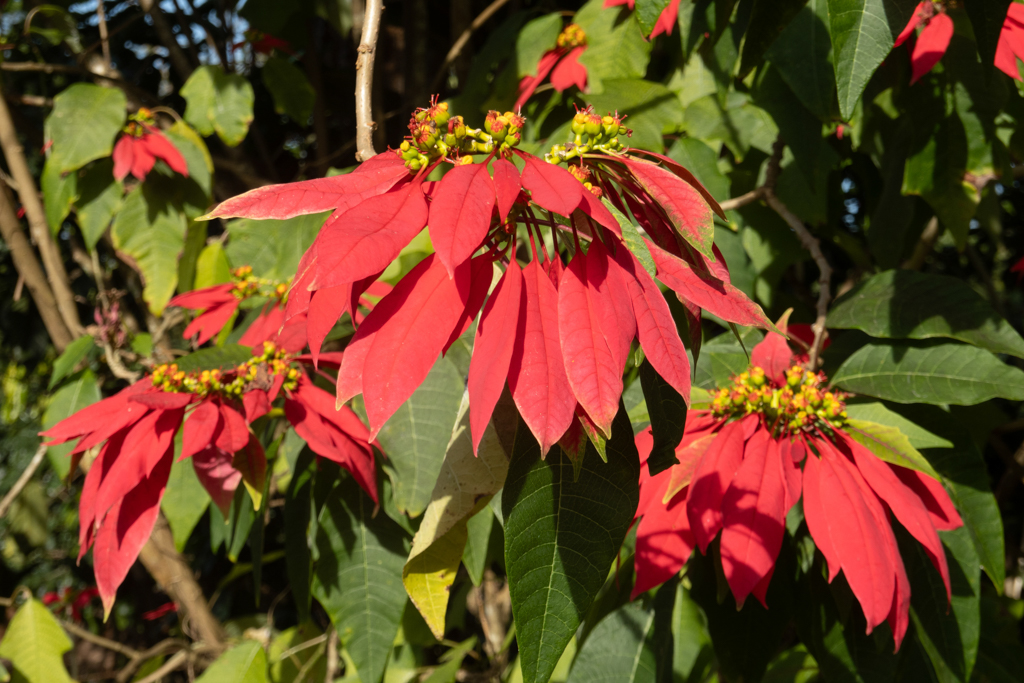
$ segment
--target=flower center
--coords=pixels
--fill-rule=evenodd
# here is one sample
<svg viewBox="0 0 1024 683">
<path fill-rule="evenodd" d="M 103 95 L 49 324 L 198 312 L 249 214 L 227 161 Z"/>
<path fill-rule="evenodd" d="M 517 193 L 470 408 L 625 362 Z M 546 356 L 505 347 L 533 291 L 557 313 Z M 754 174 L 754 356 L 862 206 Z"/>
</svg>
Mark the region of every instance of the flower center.
<svg viewBox="0 0 1024 683">
<path fill-rule="evenodd" d="M 242 394 L 249 390 L 256 388 L 267 390 L 272 386 L 274 377 L 285 374 L 283 388 L 290 391 L 295 389 L 299 375 L 299 370 L 288 367 L 293 355 L 277 347 L 273 342 L 265 341 L 262 353 L 231 369 L 222 371 L 218 369 L 187 372 L 180 370 L 176 364 L 163 364 L 154 368 L 151 380 L 153 385 L 168 393 L 190 393 L 204 398 L 210 394 L 241 400 Z"/>
</svg>

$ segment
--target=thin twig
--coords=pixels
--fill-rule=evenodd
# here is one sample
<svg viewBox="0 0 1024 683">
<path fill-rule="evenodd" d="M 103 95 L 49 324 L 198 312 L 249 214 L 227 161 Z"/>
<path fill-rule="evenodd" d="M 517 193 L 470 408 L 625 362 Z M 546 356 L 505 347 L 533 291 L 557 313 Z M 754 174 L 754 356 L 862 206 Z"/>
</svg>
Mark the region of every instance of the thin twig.
<svg viewBox="0 0 1024 683">
<path fill-rule="evenodd" d="M 117 377 L 133 384 L 138 381 L 141 374 L 130 370 L 123 364 L 119 355 L 105 339 L 101 344 L 104 350 L 104 354 L 111 372 Z"/>
<path fill-rule="evenodd" d="M 62 73 L 100 79 L 107 81 L 130 93 L 141 101 L 146 102 L 159 103 L 158 99 L 144 90 L 116 76 L 95 72 L 83 67 L 35 62 L 14 62 L 2 61 L 0 65 L 0 71 L 23 72 L 39 72 L 47 74 Z"/>
<path fill-rule="evenodd" d="M 812 326 L 814 338 L 809 351 L 808 367 L 813 370 L 817 369 L 825 332 L 828 306 L 831 299 L 830 284 L 832 273 L 831 267 L 821 250 L 819 240 L 812 235 L 801 220 L 782 203 L 775 194 L 775 185 L 780 171 L 779 167 L 785 143 L 779 137 L 774 144 L 772 156 L 769 161 L 763 192 L 766 203 L 793 229 L 804 248 L 808 250 L 819 269 L 819 292 L 816 309 L 816 319 Z"/>
<path fill-rule="evenodd" d="M 278 659 L 282 660 L 304 650 L 322 643 L 328 639 L 329 634 L 325 633 L 297 645 L 283 652 L 279 655 Z"/>
<path fill-rule="evenodd" d="M 169 673 L 176 670 L 184 664 L 189 659 L 189 652 L 183 649 L 172 656 L 159 668 L 149 675 L 136 683 L 155 683 L 160 680 Z"/>
<path fill-rule="evenodd" d="M 97 7 L 96 11 L 102 51 L 106 72 L 110 73 L 112 69 L 112 64 L 108 30 L 106 20 L 104 4 L 104 0 L 97 0 Z"/>
<path fill-rule="evenodd" d="M 0 502 L 0 518 L 3 518 L 14 501 L 31 479 L 41 463 L 47 451 L 47 446 L 41 443 L 36 452 L 14 485 L 8 492 Z"/>
<path fill-rule="evenodd" d="M 340 662 L 339 651 L 338 653 L 339 638 L 336 631 L 332 624 L 329 628 L 329 635 L 326 656 L 326 669 L 324 683 L 333 683 L 337 675 Z"/>
<path fill-rule="evenodd" d="M 364 161 L 376 155 L 373 144 L 373 132 L 375 128 L 372 109 L 373 69 L 383 5 L 382 0 L 366 0 L 362 31 L 356 64 L 356 87 L 355 91 L 357 128 L 357 150 L 356 155 L 357 161 Z"/>
<path fill-rule="evenodd" d="M 443 81 L 447 70 L 458 57 L 474 32 L 490 19 L 509 0 L 495 0 L 483 10 L 463 32 L 454 43 L 447 54 L 444 61 L 436 73 L 430 88 L 430 92 L 436 92 Z"/>
<path fill-rule="evenodd" d="M 766 189 L 762 186 L 744 194 L 734 198 L 721 202 L 720 206 L 724 212 L 737 209 L 764 198 Z"/>
<path fill-rule="evenodd" d="M 187 642 L 180 639 L 168 638 L 141 652 L 134 657 L 116 674 L 115 683 L 126 683 L 145 662 L 171 649 L 176 648 L 180 650 L 186 650 L 190 647 Z"/>
<path fill-rule="evenodd" d="M 931 251 L 941 232 L 939 220 L 937 216 L 933 216 L 925 226 L 910 258 L 900 265 L 902 269 L 919 270 L 923 265 Z"/>
<path fill-rule="evenodd" d="M 130 647 L 117 642 L 95 634 L 71 622 L 60 620 L 61 626 L 68 632 L 77 637 L 109 650 L 116 652 L 132 659 L 138 659 L 143 653 Z"/>
</svg>

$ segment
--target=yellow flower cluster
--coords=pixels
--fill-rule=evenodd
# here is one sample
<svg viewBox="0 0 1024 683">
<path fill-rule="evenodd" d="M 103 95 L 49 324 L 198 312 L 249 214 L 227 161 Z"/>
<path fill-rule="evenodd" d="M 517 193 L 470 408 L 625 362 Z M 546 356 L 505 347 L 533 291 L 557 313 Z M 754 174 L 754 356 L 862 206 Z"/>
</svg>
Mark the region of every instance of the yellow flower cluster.
<svg viewBox="0 0 1024 683">
<path fill-rule="evenodd" d="M 569 25 L 559 34 L 556 45 L 560 48 L 573 48 L 587 45 L 587 36 L 581 27 L 574 23 Z"/>
<path fill-rule="evenodd" d="M 553 145 L 550 152 L 544 156 L 549 163 L 558 163 L 593 152 L 610 153 L 620 152 L 623 148 L 619 136 L 632 136 L 632 131 L 622 124 L 626 115 L 610 114 L 603 116 L 597 115 L 591 105 L 577 112 L 572 119 L 571 128 L 574 138 L 572 142 Z"/>
<path fill-rule="evenodd" d="M 244 300 L 257 295 L 271 298 L 284 299 L 291 281 L 279 282 L 264 278 L 255 277 L 251 266 L 242 266 L 232 271 L 234 285 L 231 291 L 238 300 Z"/>
<path fill-rule="evenodd" d="M 786 383 L 780 386 L 765 375 L 765 371 L 761 367 L 755 366 L 733 378 L 732 386 L 719 389 L 711 404 L 712 413 L 718 417 L 737 417 L 757 413 L 763 414 L 773 431 L 793 434 L 823 426 L 840 427 L 846 423 L 845 393 L 828 390 L 823 386 L 825 380 L 824 375 L 813 373 L 795 364 L 785 371 Z"/>
<path fill-rule="evenodd" d="M 266 341 L 262 353 L 230 370 L 205 370 L 186 373 L 178 368 L 177 364 L 165 364 L 155 367 L 151 378 L 152 384 L 165 392 L 178 393 L 189 393 L 202 397 L 213 395 L 239 400 L 246 391 L 255 388 L 268 389 L 276 376 L 284 374 L 285 378 L 283 386 L 286 390 L 294 389 L 300 374 L 298 369 L 290 367 L 291 355 L 275 346 L 273 342 Z"/>
<path fill-rule="evenodd" d="M 410 134 L 396 151 L 410 170 L 417 171 L 442 158 L 464 155 L 498 153 L 506 157 L 511 153 L 511 149 L 519 144 L 526 119 L 510 111 L 504 112 L 490 111 L 487 115 L 484 129 L 473 129 L 466 126 L 462 116 L 451 116 L 447 102 L 438 103 L 434 97 L 429 108 L 420 108 L 411 117 L 408 127 Z M 461 163 L 472 163 L 472 157 L 466 156 L 460 158 Z"/>
</svg>

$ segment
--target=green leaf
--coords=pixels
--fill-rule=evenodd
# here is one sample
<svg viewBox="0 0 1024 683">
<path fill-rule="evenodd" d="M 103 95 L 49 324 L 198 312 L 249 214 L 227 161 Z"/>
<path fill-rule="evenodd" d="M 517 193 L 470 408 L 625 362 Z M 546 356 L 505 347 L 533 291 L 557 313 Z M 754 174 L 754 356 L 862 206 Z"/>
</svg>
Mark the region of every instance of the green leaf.
<svg viewBox="0 0 1024 683">
<path fill-rule="evenodd" d="M 197 680 L 196 683 L 267 683 L 267 658 L 262 646 L 254 640 L 246 640 L 222 654 Z"/>
<path fill-rule="evenodd" d="M 556 47 L 556 40 L 562 30 L 563 24 L 562 17 L 559 12 L 553 12 L 532 20 L 524 25 L 516 37 L 515 44 L 515 54 L 517 74 L 518 78 L 537 75 L 538 63 L 545 52 Z"/>
<path fill-rule="evenodd" d="M 180 90 L 180 94 L 187 102 L 184 119 L 204 136 L 211 136 L 215 131 L 222 141 L 229 146 L 236 146 L 244 139 L 253 116 L 254 93 L 251 85 L 245 77 L 237 74 L 225 74 L 221 67 L 206 65 L 195 70 Z"/>
<path fill-rule="evenodd" d="M 73 205 L 77 199 L 77 175 L 73 172 L 62 174 L 60 170 L 61 161 L 55 155 L 51 155 L 44 167 L 40 180 L 40 185 L 43 196 L 44 210 L 48 226 L 52 235 L 56 236 L 59 232 Z"/>
<path fill-rule="evenodd" d="M 91 370 L 85 369 L 56 391 L 50 399 L 43 416 L 43 430 L 48 429 L 82 409 L 99 401 L 102 397 L 98 383 Z M 48 447 L 47 454 L 51 464 L 61 478 L 65 478 L 69 472 L 70 464 L 68 456 L 76 442 L 71 442 Z"/>
<path fill-rule="evenodd" d="M 1020 601 L 1012 601 L 985 594 L 981 600 L 981 635 L 978 654 L 974 673 L 976 680 L 987 681 L 994 683 L 1018 683 L 1020 676 L 1020 671 L 1024 671 L 1024 651 L 1019 634 L 1019 622 L 1015 612 L 1019 615 Z"/>
<path fill-rule="evenodd" d="M 644 33 L 645 36 L 650 36 L 663 10 L 669 6 L 670 0 L 637 0 L 636 5 L 636 19 Z"/>
<path fill-rule="evenodd" d="M 345 476 L 328 495 L 318 520 L 317 542 L 319 557 L 315 569 L 313 593 L 330 617 L 345 649 L 351 657 L 362 681 L 379 683 L 408 599 L 401 583 L 401 574 L 406 555 L 406 536 L 402 529 L 385 514 L 374 514 L 374 505 L 351 476 Z"/>
<path fill-rule="evenodd" d="M 574 20 L 587 35 L 588 47 L 580 56 L 579 61 L 588 71 L 588 89 L 591 94 L 603 92 L 603 81 L 613 79 L 639 79 L 645 76 L 652 46 L 646 39 L 634 13 L 627 14 L 620 22 L 620 13 L 615 11 L 604 11 L 603 0 L 591 0 L 574 15 Z"/>
<path fill-rule="evenodd" d="M 71 342 L 54 362 L 52 375 L 47 389 L 52 389 L 59 381 L 73 372 L 78 363 L 84 359 L 92 349 L 96 347 L 92 335 L 84 335 Z"/>
<path fill-rule="evenodd" d="M 316 530 L 312 494 L 316 467 L 314 454 L 303 444 L 292 468 L 292 476 L 288 488 L 284 512 L 286 565 L 290 588 L 294 597 L 300 620 L 308 620 L 310 607 L 312 572 L 312 559 L 311 546 L 315 547 Z M 282 446 L 287 447 L 294 431 L 289 431 Z"/>
<path fill-rule="evenodd" d="M 637 226 L 621 212 L 606 198 L 602 196 L 601 200 L 603 204 L 612 214 L 620 226 L 623 236 L 623 241 L 628 248 L 652 278 L 656 275 L 656 268 L 649 249 Z"/>
<path fill-rule="evenodd" d="M 488 561 L 493 558 L 490 553 L 492 533 L 495 525 L 495 516 L 489 504 L 467 520 L 467 541 L 463 554 L 462 561 L 475 587 L 481 584 Z"/>
<path fill-rule="evenodd" d="M 231 267 L 224 249 L 219 242 L 214 242 L 205 246 L 197 258 L 193 289 L 203 289 L 232 281 Z"/>
<path fill-rule="evenodd" d="M 979 559 L 967 530 L 962 527 L 956 530 L 940 532 L 949 566 L 952 599 L 948 601 L 944 582 L 921 546 L 904 531 L 899 532 L 900 548 L 912 587 L 911 600 L 911 617 L 915 627 L 915 634 L 941 681 L 956 681 L 967 683 L 975 664 L 980 637 L 980 595 L 981 591 Z"/>
<path fill-rule="evenodd" d="M 908 439 L 911 446 L 916 449 L 931 448 L 950 448 L 954 445 L 949 441 L 935 435 L 897 413 L 890 410 L 882 403 L 878 402 L 864 403 L 847 404 L 846 409 L 848 416 L 852 419 L 867 421 L 896 428 Z"/>
<path fill-rule="evenodd" d="M 689 135 L 715 147 L 724 142 L 740 162 L 753 147 L 769 153 L 778 134 L 778 128 L 769 113 L 753 104 L 749 95 L 731 91 L 723 103 L 714 95 L 705 96 L 691 103 L 685 110 L 681 129 Z"/>
<path fill-rule="evenodd" d="M 199 255 L 206 245 L 207 237 L 207 223 L 203 221 L 190 221 L 187 230 L 184 242 L 184 247 L 178 263 L 178 292 L 183 293 L 191 290 L 194 286 L 196 266 Z"/>
<path fill-rule="evenodd" d="M 832 378 L 834 384 L 846 390 L 900 403 L 918 403 L 972 405 L 997 397 L 1024 401 L 1024 372 L 1001 361 L 988 351 L 965 344 L 933 342 L 870 343 L 863 346 L 847 359 Z"/>
<path fill-rule="evenodd" d="M 680 582 L 676 585 L 672 617 L 672 665 L 674 680 L 689 680 L 695 675 L 694 670 L 703 655 L 709 654 L 711 642 L 707 629 L 707 619 L 699 605 L 693 600 L 688 589 Z"/>
<path fill-rule="evenodd" d="M 1001 592 L 1005 577 L 1004 533 L 1001 515 L 993 493 L 987 468 L 982 455 L 970 433 L 946 412 L 931 406 L 900 406 L 900 412 L 924 428 L 954 443 L 953 448 L 927 449 L 923 453 L 941 475 L 953 502 L 961 516 L 983 567 L 997 589 Z"/>
<path fill-rule="evenodd" d="M 925 458 L 912 446 L 908 437 L 897 428 L 864 420 L 850 418 L 846 427 L 843 428 L 853 439 L 873 452 L 877 457 L 886 462 L 922 472 L 938 479 L 938 475 Z"/>
<path fill-rule="evenodd" d="M 164 495 L 161 501 L 161 509 L 170 526 L 176 549 L 182 553 L 192 532 L 205 513 L 210 501 L 210 497 L 196 475 L 191 459 L 184 461 L 178 459 L 181 448 L 182 433 L 180 429 L 175 436 L 175 456 Z"/>
<path fill-rule="evenodd" d="M 176 362 L 179 370 L 187 373 L 208 370 L 220 369 L 221 370 L 233 368 L 249 360 L 252 356 L 252 351 L 250 347 L 234 344 L 230 344 L 222 347 L 201 349 L 193 353 L 178 358 Z"/>
<path fill-rule="evenodd" d="M 288 220 L 260 220 L 242 219 L 228 222 L 229 240 L 225 248 L 231 264 L 235 267 L 250 265 L 257 276 L 282 281 L 294 276 L 301 257 L 309 247 L 329 214 L 322 213 L 296 217 Z"/>
<path fill-rule="evenodd" d="M 979 198 L 975 187 L 964 180 L 968 159 L 968 146 L 967 135 L 960 117 L 954 112 L 940 121 L 928 137 L 908 158 L 905 165 L 902 192 L 906 194 L 919 195 L 932 207 L 943 226 L 948 230 L 960 248 L 966 244 L 970 222 L 978 206 Z M 917 139 L 930 132 L 923 124 L 916 132 Z"/>
<path fill-rule="evenodd" d="M 1012 0 L 990 0 L 989 2 L 975 3 L 965 3 L 965 8 L 970 19 L 982 64 L 993 65 L 997 46 L 1009 5 Z"/>
<path fill-rule="evenodd" d="M 646 358 L 640 368 L 640 377 L 653 435 L 653 446 L 647 462 L 650 474 L 653 476 L 679 463 L 674 451 L 682 439 L 686 420 L 687 406 L 683 397 L 660 376 Z"/>
<path fill-rule="evenodd" d="M 189 173 L 189 178 L 195 181 L 208 198 L 212 194 L 212 180 L 214 168 L 212 158 L 205 143 L 200 135 L 184 121 L 177 121 L 163 133 L 174 145 L 182 155 L 186 162 Z"/>
<path fill-rule="evenodd" d="M 992 351 L 1024 358 L 1024 338 L 982 297 L 963 280 L 949 276 L 906 270 L 892 270 L 875 275 L 860 283 L 834 303 L 827 322 L 829 328 L 860 329 L 874 337 L 924 339 L 942 337 L 955 339 Z"/>
<path fill-rule="evenodd" d="M 262 81 L 273 97 L 276 113 L 285 114 L 300 125 L 306 125 L 312 113 L 316 96 L 316 92 L 305 76 L 304 72 L 287 59 L 275 56 L 268 58 L 262 69 Z"/>
<path fill-rule="evenodd" d="M 830 33 L 833 45 L 833 59 L 841 116 L 848 121 L 870 78 L 891 50 L 896 37 L 908 22 L 917 3 L 912 0 L 828 0 L 828 12 L 830 23 Z"/>
<path fill-rule="evenodd" d="M 718 153 L 702 141 L 688 137 L 680 137 L 672 145 L 667 152 L 668 156 L 681 164 L 695 176 L 716 199 L 723 200 L 730 196 L 730 182 L 722 173 L 717 164 Z M 730 259 L 730 270 L 734 269 Z"/>
<path fill-rule="evenodd" d="M 436 638 L 443 639 L 449 591 L 463 556 L 468 536 L 467 521 L 487 506 L 491 497 L 503 487 L 508 468 L 508 460 L 493 423 L 486 428 L 476 455 L 474 455 L 469 428 L 468 392 L 464 392 L 441 468 L 412 545 L 412 549 L 403 571 L 403 582 L 410 597 Z M 499 403 L 494 420 L 501 420 L 516 416 L 508 405 Z M 483 549 L 486 554 L 486 540 Z"/>
<path fill-rule="evenodd" d="M 113 159 L 101 159 L 80 172 L 77 181 L 77 189 L 78 197 L 75 202 L 78 223 L 87 249 L 92 250 L 106 231 L 114 217 L 121 208 L 124 195 L 124 185 L 113 178 Z"/>
<path fill-rule="evenodd" d="M 566 683 L 589 683 L 599 681 L 630 683 L 654 683 L 656 679 L 656 658 L 650 642 L 653 632 L 655 613 L 653 609 L 644 609 L 642 602 L 632 602 L 617 609 L 597 624 L 580 649 Z"/>
<path fill-rule="evenodd" d="M 502 499 L 502 515 L 505 521 L 505 559 L 525 683 L 546 683 L 605 579 L 612 561 L 616 558 L 639 500 L 639 462 L 626 410 L 620 407 L 607 448 L 608 461 L 604 463 L 589 443 L 578 477 L 574 478 L 573 463 L 556 448 L 544 460 L 540 458 L 540 447 L 524 422 L 520 421 Z"/>
<path fill-rule="evenodd" d="M 186 218 L 175 206 L 157 195 L 157 190 L 150 190 L 150 183 L 137 186 L 126 198 L 122 210 L 116 215 L 111 230 L 111 235 L 114 246 L 141 273 L 144 283 L 143 297 L 153 315 L 160 315 L 174 293 L 177 283 L 177 260 L 184 246 Z"/>
<path fill-rule="evenodd" d="M 15 681 L 27 683 L 72 683 L 63 663 L 63 654 L 72 648 L 71 642 L 55 618 L 42 603 L 30 598 L 15 614 L 8 625 L 0 645 L 0 656 L 10 661 Z"/>
<path fill-rule="evenodd" d="M 812 683 L 819 680 L 819 669 L 816 661 L 804 645 L 800 644 L 778 655 L 769 665 L 762 683 Z"/>
<path fill-rule="evenodd" d="M 305 680 L 311 683 L 318 683 L 324 680 L 326 675 L 327 659 L 324 645 L 311 646 L 294 653 L 285 658 L 280 657 L 287 651 L 323 635 L 321 630 L 314 624 L 308 621 L 280 632 L 271 642 L 268 653 L 268 658 L 270 663 L 269 678 L 270 683 L 292 683 L 297 680 L 300 671 L 305 670 Z"/>
<path fill-rule="evenodd" d="M 54 97 L 53 110 L 46 119 L 44 136 L 46 141 L 53 143 L 51 154 L 59 159 L 54 172 L 62 173 L 78 169 L 91 161 L 111 155 L 115 136 L 119 133 L 125 121 L 127 101 L 124 92 L 120 89 L 81 83 L 75 83 Z"/>
<path fill-rule="evenodd" d="M 459 410 L 465 388 L 464 380 L 450 359 L 440 358 L 417 390 L 395 413 L 380 430 L 378 440 L 388 457 L 382 465 L 391 480 L 398 509 L 412 517 L 420 516 L 427 506 L 442 466 Z"/>
<path fill-rule="evenodd" d="M 755 0 L 751 12 L 748 26 L 743 41 L 740 69 L 737 75 L 741 80 L 760 63 L 767 49 L 775 43 L 785 29 L 806 4 L 807 0 Z M 807 36 L 801 36 L 802 41 L 807 41 Z"/>
<path fill-rule="evenodd" d="M 634 132 L 628 141 L 629 146 L 660 152 L 664 151 L 663 133 L 675 130 L 682 121 L 682 110 L 675 94 L 662 84 L 638 79 L 608 79 L 603 82 L 602 93 L 582 95 L 583 99 L 600 113 L 616 111 L 630 112 L 627 126 Z"/>
</svg>

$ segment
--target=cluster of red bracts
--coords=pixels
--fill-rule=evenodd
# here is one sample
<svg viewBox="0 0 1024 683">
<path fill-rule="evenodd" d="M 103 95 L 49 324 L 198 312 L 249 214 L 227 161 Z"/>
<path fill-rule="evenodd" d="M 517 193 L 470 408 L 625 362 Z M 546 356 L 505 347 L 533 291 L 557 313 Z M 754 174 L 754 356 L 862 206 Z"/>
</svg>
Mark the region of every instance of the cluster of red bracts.
<svg viewBox="0 0 1024 683">
<path fill-rule="evenodd" d="M 337 384 L 337 405 L 362 392 L 372 438 L 424 379 L 437 358 L 468 328 L 481 310 L 468 379 L 472 436 L 477 444 L 507 379 L 514 401 L 545 453 L 569 429 L 578 407 L 603 434 L 609 435 L 622 391 L 622 374 L 633 338 L 637 338 L 652 366 L 684 397 L 690 396 L 690 365 L 666 300 L 652 277 L 623 243 L 621 226 L 597 194 L 607 197 L 613 206 L 636 215 L 654 242 L 646 242 L 662 282 L 675 291 L 695 317 L 703 308 L 732 323 L 771 327 L 760 308 L 730 284 L 721 255 L 712 261 L 712 198 L 686 170 L 661 156 L 668 168 L 626 154 L 587 156 L 584 173 L 598 192 L 588 191 L 577 177 L 556 164 L 516 151 L 523 164 L 522 172 L 507 159 L 489 157 L 485 163 L 456 164 L 438 182 L 424 183 L 425 171 L 412 175 L 393 151 L 378 155 L 347 176 L 260 188 L 225 202 L 209 215 L 280 219 L 335 208 L 302 260 L 285 309 L 285 319 L 307 313 L 307 335 L 312 356 L 316 360 L 324 336 L 410 240 L 428 225 L 435 252 L 410 271 L 364 320 L 344 352 Z M 517 219 L 538 235 L 542 223 L 583 243 L 567 267 L 533 243 L 533 259 L 522 269 L 517 261 L 514 234 Z M 535 217 L 532 206 L 570 218 L 571 227 Z M 496 264 L 506 267 L 491 291 Z"/>
<path fill-rule="evenodd" d="M 831 428 L 831 436 L 818 429 L 792 436 L 775 434 L 762 415 L 754 413 L 733 421 L 715 417 L 709 410 L 689 413 L 685 434 L 675 453 L 681 463 L 652 477 L 642 465 L 634 597 L 666 581 L 680 571 L 695 547 L 706 553 L 711 542 L 721 533 L 719 547 L 723 573 L 739 606 L 752 594 L 767 607 L 765 596 L 783 540 L 787 513 L 802 496 L 804 516 L 811 536 L 827 562 L 830 582 L 842 571 L 867 620 L 867 631 L 888 620 L 898 650 L 908 626 L 910 586 L 891 525 L 892 514 L 923 547 L 940 575 L 950 598 L 950 580 L 945 553 L 937 531 L 955 529 L 963 524 L 942 484 L 923 473 L 884 462 L 839 428 Z M 653 445 L 649 429 L 636 437 L 643 462 Z"/>
<path fill-rule="evenodd" d="M 169 477 L 174 451 L 174 435 L 183 428 L 180 460 L 191 458 L 197 476 L 225 517 L 238 485 L 244 480 L 254 491 L 262 493 L 266 471 L 266 455 L 248 425 L 268 412 L 284 386 L 284 374 L 276 374 L 263 386 L 247 386 L 240 400 L 212 393 L 201 396 L 192 393 L 167 391 L 147 377 L 108 398 L 86 408 L 42 433 L 54 444 L 80 439 L 72 452 L 76 464 L 88 448 L 101 447 L 86 476 L 79 505 L 81 558 L 92 547 L 95 576 L 105 611 L 109 614 L 117 590 L 152 530 Z M 349 408 L 335 409 L 333 396 L 317 387 L 301 370 L 292 388 L 284 390 L 284 415 L 314 452 L 347 468 L 376 503 L 377 497 L 373 452 L 367 429 Z M 255 347 L 267 340 L 288 351 L 299 351 L 305 344 L 304 325 L 282 326 L 283 310 L 278 306 L 256 321 L 246 333 Z M 196 297 L 217 295 L 207 290 L 193 293 Z M 309 362 L 308 357 L 299 356 L 296 361 Z"/>
<path fill-rule="evenodd" d="M 187 177 L 189 175 L 187 165 L 182 155 L 166 137 L 150 126 L 145 126 L 141 135 L 125 134 L 115 144 L 112 156 L 114 164 L 113 173 L 115 179 L 122 181 L 129 173 L 142 182 L 152 169 L 157 159 L 164 161 L 173 171 Z"/>
</svg>

